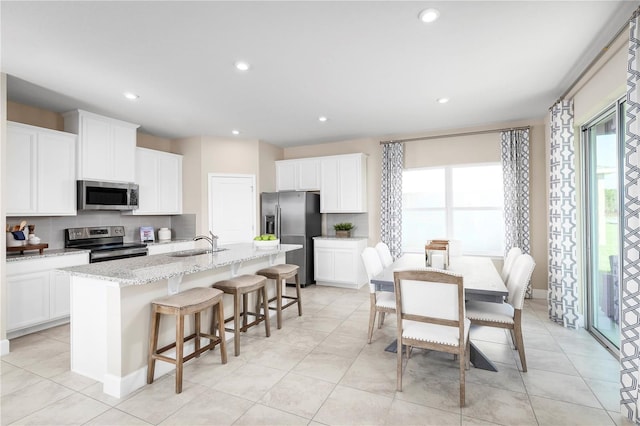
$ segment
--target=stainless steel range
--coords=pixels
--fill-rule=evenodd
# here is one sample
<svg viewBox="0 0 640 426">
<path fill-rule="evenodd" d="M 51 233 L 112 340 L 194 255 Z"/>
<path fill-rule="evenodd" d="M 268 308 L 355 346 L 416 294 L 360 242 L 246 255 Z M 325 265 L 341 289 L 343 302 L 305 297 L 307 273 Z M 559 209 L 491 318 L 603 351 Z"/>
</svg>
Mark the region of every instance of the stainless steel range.
<svg viewBox="0 0 640 426">
<path fill-rule="evenodd" d="M 71 228 L 65 229 L 65 248 L 69 248 L 86 249 L 90 250 L 90 263 L 141 256 L 146 256 L 148 252 L 146 244 L 142 243 L 124 243 L 125 230 L 123 226 L 102 226 L 100 227 L 93 227 Z"/>
</svg>

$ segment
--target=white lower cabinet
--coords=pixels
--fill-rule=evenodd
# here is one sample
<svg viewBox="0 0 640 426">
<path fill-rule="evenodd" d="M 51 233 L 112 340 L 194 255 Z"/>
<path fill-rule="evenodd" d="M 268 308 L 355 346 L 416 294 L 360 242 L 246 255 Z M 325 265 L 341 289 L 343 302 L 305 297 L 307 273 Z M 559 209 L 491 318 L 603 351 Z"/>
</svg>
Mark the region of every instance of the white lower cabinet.
<svg viewBox="0 0 640 426">
<path fill-rule="evenodd" d="M 148 255 L 153 255 L 169 253 L 177 251 L 181 251 L 195 249 L 196 245 L 196 241 L 175 241 L 168 243 L 163 243 L 149 244 L 147 248 L 148 248 Z"/>
<path fill-rule="evenodd" d="M 361 253 L 367 245 L 367 238 L 350 238 L 346 239 L 332 238 L 314 238 L 314 279 L 318 285 L 326 285 L 349 288 L 359 288 L 366 284 L 368 280 L 361 258 Z"/>
<path fill-rule="evenodd" d="M 70 312 L 70 277 L 56 269 L 90 263 L 88 253 L 73 254 L 40 258 L 38 257 L 6 262 L 7 286 L 7 334 L 11 338 L 41 330 L 67 322 Z"/>
<path fill-rule="evenodd" d="M 49 320 L 50 305 L 49 307 L 50 293 L 50 271 L 45 272 L 31 273 L 7 277 L 8 286 L 7 321 L 7 330 L 11 331 L 43 322 Z"/>
</svg>

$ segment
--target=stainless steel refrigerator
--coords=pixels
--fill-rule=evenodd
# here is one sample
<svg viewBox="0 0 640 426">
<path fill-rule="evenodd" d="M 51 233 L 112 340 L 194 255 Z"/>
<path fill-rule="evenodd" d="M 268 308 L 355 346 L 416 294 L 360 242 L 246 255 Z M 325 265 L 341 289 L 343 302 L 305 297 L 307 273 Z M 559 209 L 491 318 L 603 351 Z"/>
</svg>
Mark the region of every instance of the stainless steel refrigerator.
<svg viewBox="0 0 640 426">
<path fill-rule="evenodd" d="M 302 286 L 314 283 L 313 250 L 313 237 L 321 235 L 321 218 L 319 193 L 291 191 L 285 192 L 261 193 L 261 234 L 276 234 L 282 244 L 301 244 L 304 248 L 286 253 L 286 263 L 300 266 L 299 274 L 300 282 Z"/>
</svg>

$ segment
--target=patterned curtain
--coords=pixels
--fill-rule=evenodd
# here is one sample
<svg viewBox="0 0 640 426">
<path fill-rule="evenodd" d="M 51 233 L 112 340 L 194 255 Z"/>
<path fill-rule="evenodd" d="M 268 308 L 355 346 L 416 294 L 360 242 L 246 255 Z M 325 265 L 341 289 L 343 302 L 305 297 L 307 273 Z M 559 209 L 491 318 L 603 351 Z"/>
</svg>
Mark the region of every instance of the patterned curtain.
<svg viewBox="0 0 640 426">
<path fill-rule="evenodd" d="M 552 106 L 550 120 L 551 126 L 549 212 L 549 291 L 548 298 L 550 319 L 568 328 L 577 328 L 579 323 L 578 304 L 576 233 L 576 194 L 573 116 L 573 100 L 563 100 Z"/>
<path fill-rule="evenodd" d="M 530 253 L 530 222 L 529 181 L 529 129 L 515 129 L 501 132 L 501 151 L 503 171 L 505 226 L 505 255 L 512 247 L 520 247 L 524 253 Z M 526 291 L 526 297 L 532 297 L 531 283 L 529 282 Z"/>
<path fill-rule="evenodd" d="M 621 342 L 620 351 L 621 373 L 621 413 L 640 426 L 639 404 L 640 332 L 640 318 L 638 314 L 640 307 L 640 264 L 638 260 L 640 253 L 640 217 L 640 158 L 638 152 L 640 148 L 640 124 L 637 117 L 640 112 L 640 61 L 639 54 L 640 38 L 638 8 L 629 21 L 629 36 L 626 108 L 626 121 L 624 155 L 623 225 L 622 256 L 621 268 L 622 274 L 621 303 Z"/>
<path fill-rule="evenodd" d="M 404 161 L 403 160 L 403 143 L 388 143 L 383 145 L 382 166 L 381 199 L 381 240 L 387 244 L 394 259 L 398 258 L 402 252 L 402 177 Z"/>
</svg>

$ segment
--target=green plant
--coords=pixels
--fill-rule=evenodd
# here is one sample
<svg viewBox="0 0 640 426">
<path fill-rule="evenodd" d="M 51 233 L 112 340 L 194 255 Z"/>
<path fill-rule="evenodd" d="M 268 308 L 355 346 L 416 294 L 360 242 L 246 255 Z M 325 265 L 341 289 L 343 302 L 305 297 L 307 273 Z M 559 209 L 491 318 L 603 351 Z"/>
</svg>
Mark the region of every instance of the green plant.
<svg viewBox="0 0 640 426">
<path fill-rule="evenodd" d="M 344 223 L 338 223 L 334 225 L 334 230 L 339 231 L 348 231 L 353 229 L 354 227 L 355 226 L 351 223 L 346 222 Z"/>
</svg>

